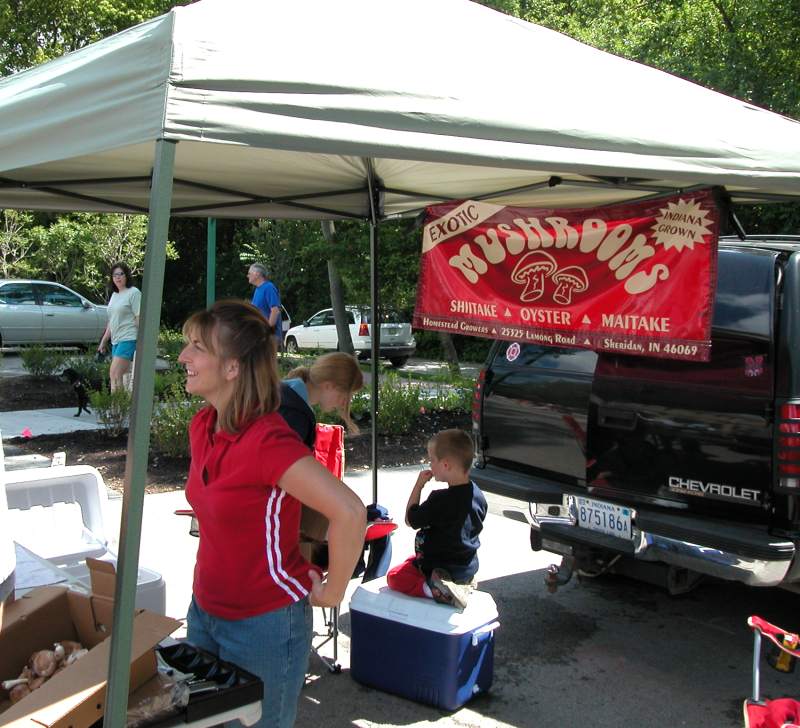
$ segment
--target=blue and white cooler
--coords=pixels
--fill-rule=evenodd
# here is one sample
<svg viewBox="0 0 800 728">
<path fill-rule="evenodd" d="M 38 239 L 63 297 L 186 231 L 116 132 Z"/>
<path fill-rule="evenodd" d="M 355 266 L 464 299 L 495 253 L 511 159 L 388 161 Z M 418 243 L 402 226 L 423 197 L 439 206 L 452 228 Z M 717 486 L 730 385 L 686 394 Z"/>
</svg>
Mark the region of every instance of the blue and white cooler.
<svg viewBox="0 0 800 728">
<path fill-rule="evenodd" d="M 411 597 L 389 589 L 383 577 L 359 586 L 350 602 L 351 630 L 351 676 L 360 683 L 447 710 L 456 710 L 477 694 L 489 690 L 493 677 L 494 631 L 499 627 L 497 607 L 489 593 L 474 591 L 470 596 L 467 608 L 462 612 L 429 599 Z"/>
</svg>

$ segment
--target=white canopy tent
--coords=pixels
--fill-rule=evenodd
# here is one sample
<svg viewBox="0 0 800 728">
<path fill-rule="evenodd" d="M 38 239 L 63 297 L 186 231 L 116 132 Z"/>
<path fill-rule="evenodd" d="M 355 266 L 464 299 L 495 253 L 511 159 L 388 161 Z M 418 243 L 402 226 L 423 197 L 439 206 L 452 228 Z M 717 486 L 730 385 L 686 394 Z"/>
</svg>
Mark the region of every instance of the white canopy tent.
<svg viewBox="0 0 800 728">
<path fill-rule="evenodd" d="M 150 213 L 137 369 L 152 372 L 164 276 L 164 252 L 169 216 L 312 218 L 354 217 L 370 221 L 374 307 L 376 303 L 377 222 L 388 217 L 414 214 L 429 204 L 449 199 L 480 198 L 497 203 L 555 208 L 602 205 L 702 185 L 724 186 L 733 201 L 800 200 L 800 123 L 581 44 L 566 37 L 463 0 L 309 0 L 300 4 L 269 0 L 201 0 L 54 61 L 0 81 L 0 207 Z M 153 387 L 151 376 L 137 376 L 131 419 L 106 719 L 109 726 L 123 725 Z M 377 361 L 377 337 L 373 342 L 373 368 Z M 373 377 L 373 404 L 377 396 L 377 377 Z"/>
</svg>

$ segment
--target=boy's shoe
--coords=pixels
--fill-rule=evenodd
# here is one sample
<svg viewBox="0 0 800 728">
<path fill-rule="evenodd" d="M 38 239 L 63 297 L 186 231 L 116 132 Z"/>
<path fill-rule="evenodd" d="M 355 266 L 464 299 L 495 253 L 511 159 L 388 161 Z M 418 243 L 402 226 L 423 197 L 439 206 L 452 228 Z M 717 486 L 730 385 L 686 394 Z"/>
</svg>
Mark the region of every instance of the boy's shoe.
<svg viewBox="0 0 800 728">
<path fill-rule="evenodd" d="M 453 581 L 451 575 L 446 570 L 437 568 L 432 570 L 429 583 L 434 600 L 440 603 L 447 604 L 458 608 L 462 610 L 466 608 L 468 596 L 472 589 L 470 585 L 466 584 L 458 584 Z"/>
</svg>

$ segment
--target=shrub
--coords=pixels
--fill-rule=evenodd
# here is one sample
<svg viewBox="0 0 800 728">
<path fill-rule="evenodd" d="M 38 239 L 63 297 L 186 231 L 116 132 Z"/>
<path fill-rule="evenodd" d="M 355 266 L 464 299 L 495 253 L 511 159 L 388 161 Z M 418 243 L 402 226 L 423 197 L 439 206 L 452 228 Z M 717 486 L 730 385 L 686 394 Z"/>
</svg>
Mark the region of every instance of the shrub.
<svg viewBox="0 0 800 728">
<path fill-rule="evenodd" d="M 98 360 L 95 355 L 76 355 L 68 358 L 63 361 L 63 368 L 73 368 L 92 389 L 99 390 L 103 387 L 104 383 L 109 382 L 109 375 L 110 361 L 102 360 Z"/>
<path fill-rule="evenodd" d="M 189 453 L 189 425 L 191 420 L 204 403 L 200 398 L 192 398 L 188 399 L 181 383 L 173 382 L 165 392 L 162 400 L 154 412 L 151 424 L 151 444 L 154 450 L 163 455 L 170 457 L 187 457 Z"/>
<path fill-rule="evenodd" d="M 181 331 L 169 329 L 160 329 L 158 339 L 158 347 L 159 355 L 170 362 L 170 366 L 175 366 L 179 355 L 185 345 L 185 342 Z"/>
<path fill-rule="evenodd" d="M 112 392 L 104 389 L 90 393 L 90 402 L 98 421 L 109 434 L 116 437 L 123 433 L 128 428 L 128 420 L 131 407 L 131 394 L 123 387 Z"/>
<path fill-rule="evenodd" d="M 421 412 L 432 411 L 471 412 L 474 387 L 474 379 L 446 375 L 446 381 L 427 381 L 422 384 L 412 381 L 407 375 L 390 372 L 382 375 L 379 396 L 378 433 L 389 435 L 407 432 L 413 425 L 414 418 Z M 370 389 L 366 388 L 354 395 L 351 404 L 351 415 L 355 421 L 368 421 L 371 407 Z M 335 419 L 321 419 L 317 416 L 320 422 L 339 422 Z"/>
<path fill-rule="evenodd" d="M 369 416 L 370 412 L 370 403 L 371 399 L 368 386 L 353 395 L 350 410 L 351 416 L 354 420 L 359 421 Z"/>
<path fill-rule="evenodd" d="M 183 392 L 186 379 L 186 374 L 184 369 L 181 367 L 168 370 L 164 372 L 156 372 L 154 380 L 154 399 L 161 400 L 169 398 L 172 390 L 177 386 Z"/>
<path fill-rule="evenodd" d="M 435 391 L 429 392 L 423 399 L 423 405 L 426 409 L 435 410 L 457 412 L 465 412 L 469 413 L 471 411 L 473 395 L 473 387 L 467 386 L 446 386 L 439 386 Z"/>
<path fill-rule="evenodd" d="M 44 378 L 52 376 L 61 368 L 66 357 L 62 352 L 51 350 L 39 345 L 34 345 L 20 350 L 20 355 L 23 366 L 32 376 L 39 378 Z"/>
<path fill-rule="evenodd" d="M 393 435 L 407 432 L 411 428 L 414 419 L 419 412 L 422 405 L 420 386 L 409 382 L 402 382 L 398 376 L 393 374 L 387 374 L 381 382 L 379 392 L 379 405 L 377 419 L 378 432 L 387 435 Z"/>
</svg>

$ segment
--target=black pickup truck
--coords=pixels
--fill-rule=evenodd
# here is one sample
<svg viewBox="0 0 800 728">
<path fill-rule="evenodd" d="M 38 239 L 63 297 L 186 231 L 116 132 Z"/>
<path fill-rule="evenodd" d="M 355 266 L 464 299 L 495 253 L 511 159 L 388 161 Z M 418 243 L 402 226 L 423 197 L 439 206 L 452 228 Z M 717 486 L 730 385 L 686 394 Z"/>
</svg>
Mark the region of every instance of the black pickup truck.
<svg viewBox="0 0 800 728">
<path fill-rule="evenodd" d="M 703 574 L 760 586 L 781 586 L 800 590 L 800 237 L 766 236 L 740 241 L 720 240 L 710 362 L 701 363 L 495 341 L 477 383 L 472 416 L 478 455 L 471 475 L 483 490 L 508 497 L 508 515 L 530 522 L 532 548 L 562 554 L 562 566 L 549 574 L 552 588 L 568 579 L 573 569 L 591 575 L 613 570 L 663 584 L 675 593 L 689 588 Z"/>
</svg>

